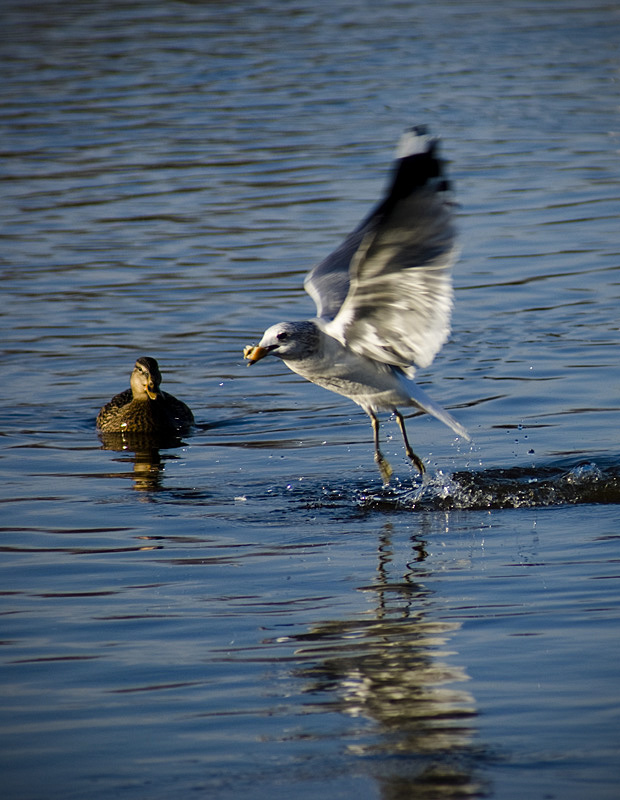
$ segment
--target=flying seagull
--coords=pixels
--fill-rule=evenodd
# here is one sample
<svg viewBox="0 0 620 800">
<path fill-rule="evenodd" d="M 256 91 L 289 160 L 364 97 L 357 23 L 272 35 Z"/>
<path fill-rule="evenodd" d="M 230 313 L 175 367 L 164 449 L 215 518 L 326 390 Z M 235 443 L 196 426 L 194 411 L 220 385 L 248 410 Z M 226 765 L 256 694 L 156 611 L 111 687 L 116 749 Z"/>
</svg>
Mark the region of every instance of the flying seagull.
<svg viewBox="0 0 620 800">
<path fill-rule="evenodd" d="M 412 381 L 416 367 L 427 368 L 449 336 L 452 303 L 451 266 L 457 257 L 450 188 L 437 152 L 439 140 L 429 135 L 425 126 L 415 126 L 403 134 L 399 143 L 391 179 L 384 199 L 330 256 L 313 268 L 305 279 L 305 289 L 317 305 L 317 316 L 312 320 L 277 323 L 266 330 L 259 344 L 243 349 L 250 365 L 269 355 L 278 356 L 293 371 L 316 384 L 353 400 L 369 415 L 373 429 L 375 460 L 386 485 L 393 471 L 380 449 L 378 411 L 394 413 L 403 437 L 406 453 L 422 474 L 425 466 L 410 446 L 400 407 L 415 407 L 436 417 L 464 439 L 470 438 L 463 426 Z"/>
</svg>

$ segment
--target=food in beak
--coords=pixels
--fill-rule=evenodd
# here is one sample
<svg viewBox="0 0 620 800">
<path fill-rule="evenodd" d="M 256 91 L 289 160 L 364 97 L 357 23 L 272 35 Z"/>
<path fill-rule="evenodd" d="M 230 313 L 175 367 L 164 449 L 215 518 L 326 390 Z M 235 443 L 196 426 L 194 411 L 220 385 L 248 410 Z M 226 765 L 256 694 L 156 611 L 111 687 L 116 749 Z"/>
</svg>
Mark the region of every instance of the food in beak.
<svg viewBox="0 0 620 800">
<path fill-rule="evenodd" d="M 249 345 L 244 348 L 243 353 L 244 358 L 248 360 L 249 362 L 248 366 L 263 358 L 268 354 L 269 350 L 266 348 L 258 346 L 253 346 Z"/>
</svg>

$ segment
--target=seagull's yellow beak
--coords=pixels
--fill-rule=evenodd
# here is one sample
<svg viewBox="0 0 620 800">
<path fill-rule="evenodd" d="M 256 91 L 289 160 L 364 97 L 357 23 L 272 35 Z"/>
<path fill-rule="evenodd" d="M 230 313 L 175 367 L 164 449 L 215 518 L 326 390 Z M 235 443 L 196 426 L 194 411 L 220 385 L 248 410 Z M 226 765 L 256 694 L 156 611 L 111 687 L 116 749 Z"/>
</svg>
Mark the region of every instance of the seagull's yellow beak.
<svg viewBox="0 0 620 800">
<path fill-rule="evenodd" d="M 269 354 L 269 349 L 264 347 L 258 346 L 253 346 L 249 345 L 244 348 L 243 353 L 244 358 L 248 360 L 248 366 L 260 360 Z"/>
</svg>

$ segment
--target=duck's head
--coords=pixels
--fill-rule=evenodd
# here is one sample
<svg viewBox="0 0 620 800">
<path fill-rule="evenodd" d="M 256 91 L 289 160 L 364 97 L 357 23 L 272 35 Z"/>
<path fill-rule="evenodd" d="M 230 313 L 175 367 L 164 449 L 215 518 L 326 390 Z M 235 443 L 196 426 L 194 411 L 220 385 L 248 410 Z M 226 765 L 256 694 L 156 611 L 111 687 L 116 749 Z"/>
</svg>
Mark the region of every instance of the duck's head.
<svg viewBox="0 0 620 800">
<path fill-rule="evenodd" d="M 130 383 L 133 397 L 138 399 L 147 397 L 153 400 L 160 396 L 160 392 L 159 388 L 162 378 L 157 361 L 153 358 L 149 357 L 139 357 L 136 362 L 131 376 Z"/>
</svg>

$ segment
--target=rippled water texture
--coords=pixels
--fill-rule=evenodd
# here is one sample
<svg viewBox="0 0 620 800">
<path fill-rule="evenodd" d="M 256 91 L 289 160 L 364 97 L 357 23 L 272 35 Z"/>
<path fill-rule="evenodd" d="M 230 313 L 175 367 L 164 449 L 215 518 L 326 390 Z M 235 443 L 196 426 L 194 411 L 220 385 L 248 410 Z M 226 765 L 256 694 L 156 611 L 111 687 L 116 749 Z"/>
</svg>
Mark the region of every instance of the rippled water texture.
<svg viewBox="0 0 620 800">
<path fill-rule="evenodd" d="M 616 800 L 620 778 L 620 510 L 619 374 L 620 12 L 614 2 L 331 2 L 38 2 L 6 0 L 2 4 L 0 116 L 1 355 L 0 782 L 5 800 L 171 798 L 455 798 Z M 408 418 L 411 442 L 428 467 L 423 482 L 406 460 L 394 420 L 383 420 L 382 437 L 395 477 L 386 489 L 374 467 L 369 420 L 351 403 L 300 380 L 273 358 L 246 370 L 241 351 L 275 321 L 312 316 L 313 304 L 301 289 L 304 273 L 335 246 L 380 196 L 401 130 L 419 122 L 438 132 L 456 191 L 462 253 L 455 272 L 456 300 L 451 339 L 418 381 L 472 432 L 471 446 L 430 417 Z M 167 390 L 191 405 L 198 425 L 182 442 L 99 441 L 93 425 L 98 409 L 126 385 L 139 355 L 158 358 Z"/>
</svg>

